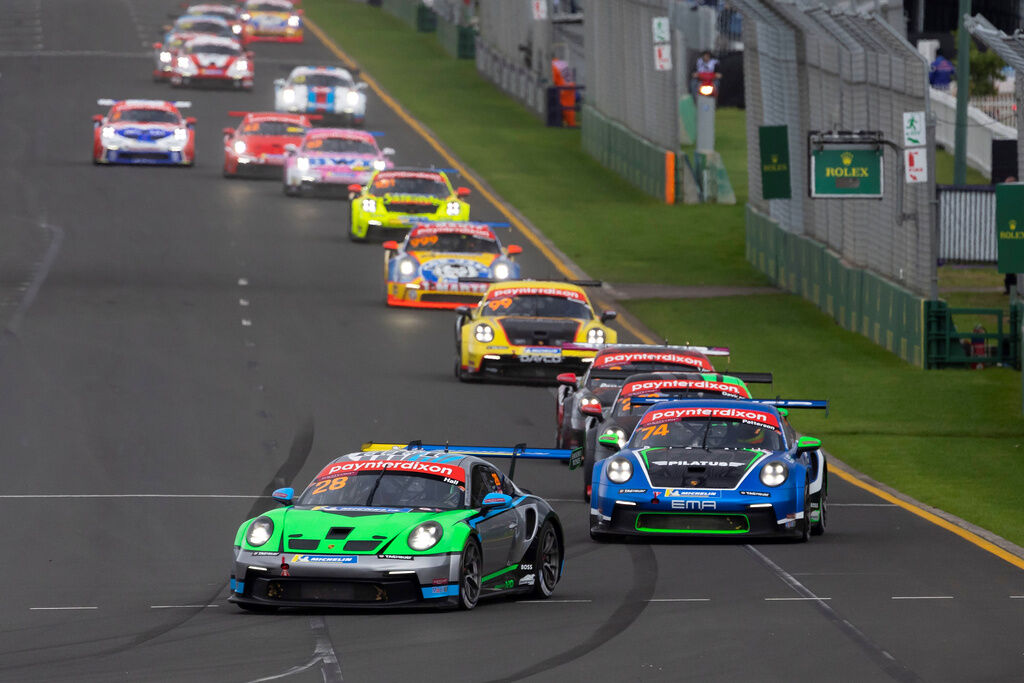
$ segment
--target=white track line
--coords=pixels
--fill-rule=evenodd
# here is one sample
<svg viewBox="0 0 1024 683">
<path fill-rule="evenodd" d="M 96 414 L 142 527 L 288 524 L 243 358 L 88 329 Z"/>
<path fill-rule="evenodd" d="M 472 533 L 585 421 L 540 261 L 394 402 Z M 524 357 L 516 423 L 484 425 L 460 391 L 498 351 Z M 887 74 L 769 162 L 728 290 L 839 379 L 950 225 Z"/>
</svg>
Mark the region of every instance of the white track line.
<svg viewBox="0 0 1024 683">
<path fill-rule="evenodd" d="M 113 499 L 118 498 L 156 498 L 179 499 L 209 498 L 218 499 L 252 499 L 265 497 L 260 495 L 220 494 L 0 494 L 0 499 L 21 499 L 44 498 L 48 499 L 81 498 Z"/>
<path fill-rule="evenodd" d="M 213 604 L 188 604 L 184 605 L 151 605 L 150 609 L 163 609 L 186 608 L 217 608 L 221 605 Z"/>
<path fill-rule="evenodd" d="M 98 606 L 55 606 L 53 607 L 29 607 L 30 611 L 58 611 L 81 610 L 98 610 Z"/>
<path fill-rule="evenodd" d="M 538 604 L 561 603 L 591 603 L 593 600 L 585 599 L 547 599 L 545 600 L 521 600 L 517 603 L 524 604 Z"/>
<path fill-rule="evenodd" d="M 888 508 L 893 507 L 897 507 L 896 505 L 889 503 L 829 503 L 829 507 L 883 507 Z"/>
<path fill-rule="evenodd" d="M 832 599 L 829 597 L 767 597 L 763 600 L 768 601 L 828 601 Z"/>
<path fill-rule="evenodd" d="M 894 600 L 948 600 L 955 599 L 954 596 L 892 596 L 891 599 Z"/>
<path fill-rule="evenodd" d="M 650 599 L 646 602 L 655 603 L 667 603 L 690 602 L 709 602 L 712 598 L 663 598 L 659 599 Z"/>
</svg>

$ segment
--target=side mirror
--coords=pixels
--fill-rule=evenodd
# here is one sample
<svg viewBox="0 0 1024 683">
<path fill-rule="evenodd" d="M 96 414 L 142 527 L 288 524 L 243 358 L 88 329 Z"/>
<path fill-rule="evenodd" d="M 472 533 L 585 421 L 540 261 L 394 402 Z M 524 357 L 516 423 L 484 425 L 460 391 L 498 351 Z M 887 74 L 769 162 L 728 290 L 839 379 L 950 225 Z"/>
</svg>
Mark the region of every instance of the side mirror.
<svg viewBox="0 0 1024 683">
<path fill-rule="evenodd" d="M 235 129 L 230 127 L 225 127 L 222 131 L 223 135 L 226 137 L 230 137 L 234 135 L 235 131 Z"/>
<path fill-rule="evenodd" d="M 802 453 L 816 451 L 821 447 L 821 440 L 817 438 L 806 436 L 801 436 L 797 442 L 797 453 Z"/>
<path fill-rule="evenodd" d="M 603 434 L 598 436 L 598 443 L 614 451 L 620 450 L 619 439 L 613 434 Z"/>
<path fill-rule="evenodd" d="M 298 151 L 298 147 L 294 144 L 289 143 L 289 144 L 284 145 L 283 149 L 289 154 L 293 154 Z"/>
<path fill-rule="evenodd" d="M 160 50 L 163 46 L 164 45 L 160 42 L 154 42 L 152 45 L 153 49 L 158 50 Z"/>
<path fill-rule="evenodd" d="M 383 243 L 383 248 L 388 251 L 397 251 L 399 248 L 398 242 L 394 240 L 388 240 Z"/>
<path fill-rule="evenodd" d="M 395 150 L 393 148 L 389 147 L 385 147 L 382 151 L 381 153 L 385 156 L 391 156 L 395 154 Z"/>
<path fill-rule="evenodd" d="M 103 117 L 104 116 L 100 114 L 96 114 L 92 116 L 92 121 L 96 124 L 102 123 Z"/>
<path fill-rule="evenodd" d="M 285 84 L 285 79 L 280 78 L 274 80 L 273 83 L 275 87 L 283 87 Z"/>
<path fill-rule="evenodd" d="M 579 408 L 581 413 L 599 418 L 603 416 L 603 412 L 600 403 L 582 403 Z"/>
<path fill-rule="evenodd" d="M 566 373 L 561 373 L 556 376 L 556 380 L 559 384 L 573 387 L 575 388 L 578 380 L 577 376 L 573 373 L 569 372 L 564 372 Z"/>
<path fill-rule="evenodd" d="M 602 323 L 606 323 L 617 318 L 617 312 L 613 310 L 607 310 L 601 313 L 600 319 Z"/>
<path fill-rule="evenodd" d="M 488 493 L 483 499 L 481 506 L 482 509 L 492 509 L 512 506 L 512 501 L 511 496 L 499 493 Z"/>
<path fill-rule="evenodd" d="M 456 195 L 461 198 L 471 195 L 471 190 L 466 187 L 458 187 L 456 191 Z"/>
<path fill-rule="evenodd" d="M 189 126 L 193 126 L 195 125 L 197 121 L 196 117 L 188 117 L 185 119 L 185 123 Z"/>
<path fill-rule="evenodd" d="M 248 60 L 253 60 L 254 58 L 254 52 L 250 51 L 245 51 L 245 55 Z"/>
<path fill-rule="evenodd" d="M 350 184 L 347 188 L 350 192 L 358 194 L 362 192 L 363 187 L 361 185 L 353 183 L 355 184 Z"/>
<path fill-rule="evenodd" d="M 290 505 L 293 503 L 294 495 L 294 489 L 290 487 L 280 488 L 272 492 L 272 496 L 276 501 L 283 505 Z"/>
<path fill-rule="evenodd" d="M 511 256 L 521 254 L 523 251 L 522 247 L 518 245 L 510 244 L 512 245 L 508 245 L 506 249 L 507 255 Z"/>
<path fill-rule="evenodd" d="M 472 310 L 471 307 L 464 305 L 460 305 L 454 309 L 457 315 L 465 317 L 470 315 Z"/>
<path fill-rule="evenodd" d="M 363 90 L 367 88 L 367 83 L 363 82 L 360 82 L 355 84 L 355 86 L 354 86 L 356 90 Z"/>
</svg>

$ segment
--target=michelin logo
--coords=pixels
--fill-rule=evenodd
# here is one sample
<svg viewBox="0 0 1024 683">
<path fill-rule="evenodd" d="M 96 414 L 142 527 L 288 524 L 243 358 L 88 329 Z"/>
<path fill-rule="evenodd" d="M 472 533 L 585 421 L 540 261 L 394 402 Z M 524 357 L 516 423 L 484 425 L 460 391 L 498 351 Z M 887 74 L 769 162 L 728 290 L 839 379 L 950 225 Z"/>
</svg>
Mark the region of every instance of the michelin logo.
<svg viewBox="0 0 1024 683">
<path fill-rule="evenodd" d="M 327 556 L 305 555 L 295 555 L 291 560 L 291 564 L 300 563 L 333 564 L 352 564 L 357 562 L 357 556 Z"/>
</svg>

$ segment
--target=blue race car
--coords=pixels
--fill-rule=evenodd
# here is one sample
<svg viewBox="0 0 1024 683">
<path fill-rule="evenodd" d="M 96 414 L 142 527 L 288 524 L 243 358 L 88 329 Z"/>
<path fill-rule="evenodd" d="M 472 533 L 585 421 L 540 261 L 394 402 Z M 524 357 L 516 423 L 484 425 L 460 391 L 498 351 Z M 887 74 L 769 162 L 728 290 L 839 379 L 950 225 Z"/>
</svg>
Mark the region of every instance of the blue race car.
<svg viewBox="0 0 1024 683">
<path fill-rule="evenodd" d="M 652 403 L 621 450 L 616 435 L 601 435 L 599 442 L 618 453 L 595 464 L 592 482 L 591 511 L 591 537 L 598 541 L 617 536 L 791 536 L 801 541 L 825 532 L 827 517 L 827 464 L 818 439 L 798 436 L 787 420 L 788 408 L 827 408 L 827 401 L 690 399 L 686 400 L 645 399 Z"/>
</svg>

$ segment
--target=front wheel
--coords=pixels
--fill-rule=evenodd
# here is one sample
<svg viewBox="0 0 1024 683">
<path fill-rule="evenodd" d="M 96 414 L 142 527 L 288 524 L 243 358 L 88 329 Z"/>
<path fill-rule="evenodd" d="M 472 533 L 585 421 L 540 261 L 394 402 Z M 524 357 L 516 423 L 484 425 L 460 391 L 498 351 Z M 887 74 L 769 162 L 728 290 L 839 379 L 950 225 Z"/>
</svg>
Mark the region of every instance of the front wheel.
<svg viewBox="0 0 1024 683">
<path fill-rule="evenodd" d="M 796 539 L 797 542 L 804 543 L 808 541 L 811 533 L 810 509 L 810 504 L 808 487 L 805 483 L 804 495 L 803 518 L 798 522 L 799 535 Z"/>
<path fill-rule="evenodd" d="M 827 486 L 828 482 L 827 475 L 827 470 L 825 470 L 822 482 L 822 487 L 820 491 L 817 495 L 816 506 L 816 518 L 811 520 L 810 534 L 816 536 L 820 536 L 824 534 L 827 526 L 828 504 L 828 495 Z"/>
<path fill-rule="evenodd" d="M 588 432 L 585 440 L 583 465 L 581 469 L 583 478 L 583 498 L 584 502 L 589 502 L 592 494 L 592 489 L 593 471 L 595 467 L 597 428 L 586 431 Z"/>
<path fill-rule="evenodd" d="M 537 541 L 537 551 L 534 560 L 535 579 L 533 592 L 536 597 L 545 599 L 551 596 L 560 577 L 561 566 L 563 554 L 562 544 L 554 527 L 550 521 L 546 521 L 540 531 Z"/>
<path fill-rule="evenodd" d="M 471 610 L 477 605 L 481 592 L 481 578 L 482 554 L 480 546 L 475 538 L 470 538 L 467 542 L 462 554 L 460 562 L 459 597 L 459 607 L 464 610 Z"/>
</svg>

